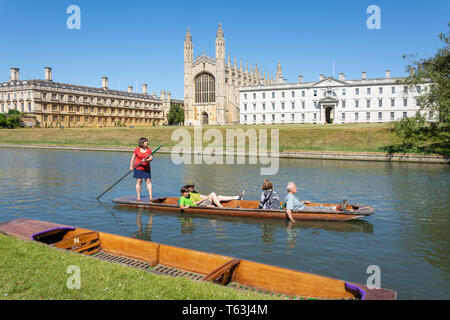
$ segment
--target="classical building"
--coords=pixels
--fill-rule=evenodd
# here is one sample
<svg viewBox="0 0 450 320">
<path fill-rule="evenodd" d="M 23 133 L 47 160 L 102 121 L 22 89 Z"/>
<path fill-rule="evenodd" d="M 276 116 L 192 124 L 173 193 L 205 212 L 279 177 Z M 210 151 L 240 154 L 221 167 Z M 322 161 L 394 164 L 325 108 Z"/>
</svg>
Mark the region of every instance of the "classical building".
<svg viewBox="0 0 450 320">
<path fill-rule="evenodd" d="M 45 79 L 25 80 L 19 80 L 19 68 L 10 68 L 10 81 L 0 82 L 0 113 L 6 113 L 12 109 L 25 113 L 25 116 L 35 118 L 39 123 L 41 127 L 84 127 L 129 126 L 145 126 L 162 125 L 166 123 L 166 116 L 173 101 L 170 92 L 161 91 L 160 97 L 148 94 L 147 89 L 147 84 L 143 84 L 141 93 L 135 93 L 130 85 L 127 91 L 120 91 L 108 89 L 108 77 L 102 77 L 102 87 L 98 88 L 54 82 L 52 78 L 52 71 L 51 67 L 45 67 Z"/>
<path fill-rule="evenodd" d="M 228 54 L 228 61 L 226 61 L 225 48 L 225 40 L 223 31 L 220 24 L 219 25 L 215 42 L 215 58 L 203 54 L 194 58 L 192 38 L 188 27 L 185 37 L 184 46 L 184 94 L 185 116 L 185 125 L 214 124 L 226 124 L 239 122 L 239 87 L 253 86 L 262 84 L 267 85 L 282 82 L 281 66 L 279 64 L 279 71 L 275 80 L 271 76 L 264 72 L 256 65 L 249 70 L 247 62 L 244 69 L 241 59 L 238 67 L 236 59 L 233 65 Z"/>
<path fill-rule="evenodd" d="M 339 73 L 339 78 L 320 76 L 318 81 L 308 82 L 303 82 L 303 77 L 299 76 L 298 83 L 282 83 L 274 85 L 262 84 L 240 88 L 240 123 L 245 124 L 303 123 L 317 123 L 321 124 L 330 123 L 387 122 L 413 116 L 420 108 L 416 99 L 418 95 L 426 91 L 430 84 L 424 84 L 411 88 L 401 83 L 404 77 L 391 78 L 390 71 L 387 70 L 384 78 L 367 78 L 367 72 L 362 72 L 361 79 L 347 80 L 343 73 Z M 434 116 L 431 111 L 427 116 L 432 120 Z"/>
</svg>

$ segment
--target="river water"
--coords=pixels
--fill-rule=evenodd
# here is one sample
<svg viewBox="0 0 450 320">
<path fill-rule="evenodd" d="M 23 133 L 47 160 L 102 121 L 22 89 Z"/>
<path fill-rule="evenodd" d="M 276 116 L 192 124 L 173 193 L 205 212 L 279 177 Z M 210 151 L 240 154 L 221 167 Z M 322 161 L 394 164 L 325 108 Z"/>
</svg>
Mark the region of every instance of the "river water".
<svg viewBox="0 0 450 320">
<path fill-rule="evenodd" d="M 282 199 L 286 194 L 284 187 L 289 180 L 297 183 L 299 198 L 319 202 L 338 203 L 345 199 L 354 204 L 367 204 L 375 208 L 375 214 L 358 221 L 342 223 L 324 222 L 298 222 L 292 227 L 285 221 L 244 218 L 229 218 L 168 213 L 115 206 L 111 200 L 120 196 L 136 194 L 131 174 L 98 201 L 95 198 L 127 172 L 132 153 L 0 148 L 0 222 L 21 217 L 44 220 L 154 241 L 160 243 L 214 253 L 315 273 L 353 282 L 375 284 L 375 276 L 379 276 L 381 287 L 397 291 L 399 299 L 450 299 L 449 203 L 450 166 L 442 164 L 431 164 L 320 160 L 294 160 L 280 159 L 278 174 L 271 176 L 260 176 L 260 164 L 206 165 L 175 165 L 168 154 L 156 154 L 152 166 L 153 196 L 179 196 L 180 186 L 192 181 L 200 193 L 214 192 L 225 195 L 237 195 L 242 189 L 246 190 L 246 199 L 259 199 L 263 179 L 270 178 Z M 143 195 L 148 194 L 143 184 Z"/>
</svg>

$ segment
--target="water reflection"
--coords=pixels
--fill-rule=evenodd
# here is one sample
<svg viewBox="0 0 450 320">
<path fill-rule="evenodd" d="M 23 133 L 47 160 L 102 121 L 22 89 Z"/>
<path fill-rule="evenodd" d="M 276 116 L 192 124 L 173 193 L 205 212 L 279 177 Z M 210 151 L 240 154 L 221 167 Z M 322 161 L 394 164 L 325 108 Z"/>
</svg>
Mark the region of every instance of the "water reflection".
<svg viewBox="0 0 450 320">
<path fill-rule="evenodd" d="M 379 265 L 382 271 L 382 286 L 399 291 L 399 299 L 445 299 L 450 297 L 450 249 L 448 235 L 450 224 L 448 202 L 450 195 L 450 166 L 434 164 L 281 159 L 278 175 L 269 177 L 282 200 L 286 194 L 284 187 L 288 181 L 294 181 L 299 186 L 298 197 L 309 201 L 336 203 L 348 198 L 351 204 L 366 204 L 375 207 L 375 214 L 362 220 L 347 222 L 322 222 L 300 221 L 291 226 L 284 220 L 258 219 L 178 214 L 117 207 L 110 200 L 121 196 L 134 194 L 135 183 L 132 178 L 125 179 L 102 197 L 102 203 L 95 198 L 128 170 L 130 153 L 67 151 L 0 148 L 0 222 L 20 217 L 36 219 L 77 226 L 171 245 L 220 254 L 317 273 L 350 281 L 363 283 L 367 280 L 366 268 L 370 265 Z M 246 190 L 246 199 L 260 199 L 261 189 L 260 165 L 173 165 L 169 155 L 159 154 L 152 163 L 152 177 L 155 197 L 179 195 L 179 188 L 187 182 L 194 182 L 200 193 L 214 192 L 229 195 L 238 194 L 242 189 Z"/>
</svg>

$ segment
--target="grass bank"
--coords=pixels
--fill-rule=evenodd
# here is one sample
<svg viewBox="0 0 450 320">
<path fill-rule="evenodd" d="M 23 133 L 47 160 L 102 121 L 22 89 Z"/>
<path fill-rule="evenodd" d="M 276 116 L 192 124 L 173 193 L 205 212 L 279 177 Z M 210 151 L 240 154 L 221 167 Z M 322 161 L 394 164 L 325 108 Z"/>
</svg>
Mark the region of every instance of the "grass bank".
<svg viewBox="0 0 450 320">
<path fill-rule="evenodd" d="M 259 125 L 249 126 L 243 125 L 229 126 L 206 126 L 202 127 L 204 148 L 212 143 L 204 137 L 206 130 L 214 129 L 219 135 L 218 143 L 226 147 L 227 129 L 244 130 L 240 133 L 253 131 L 258 138 L 261 129 L 267 130 L 269 148 L 271 141 L 271 130 L 277 129 L 279 134 L 279 151 L 332 151 L 355 152 L 406 153 L 433 153 L 434 150 L 425 147 L 436 141 L 427 143 L 418 148 L 409 150 L 402 148 L 401 142 L 390 129 L 393 125 L 389 123 L 363 124 L 301 125 Z M 194 127 L 164 127 L 106 128 L 48 128 L 6 129 L 0 130 L 0 143 L 5 144 L 49 145 L 60 146 L 105 147 L 136 147 L 139 137 L 148 137 L 150 146 L 164 145 L 167 149 L 176 146 L 182 140 L 172 141 L 171 139 L 173 132 L 178 129 L 186 130 L 185 133 L 189 133 L 186 139 L 191 139 L 191 145 L 194 146 Z M 236 137 L 234 145 L 238 145 Z M 248 139 L 245 146 L 249 145 Z"/>
<path fill-rule="evenodd" d="M 40 243 L 21 240 L 0 234 L 0 299 L 23 299 L 30 300 L 39 299 L 43 300 L 52 299 L 64 300 L 69 299 L 110 300 L 202 300 L 206 299 L 225 300 L 256 299 L 273 299 L 272 297 L 230 289 L 209 283 L 200 282 L 187 279 L 156 275 L 140 270 L 72 253 L 59 251 Z M 67 268 L 72 265 L 80 267 L 81 275 L 81 289 L 70 289 L 66 286 L 71 273 L 67 273 Z"/>
</svg>

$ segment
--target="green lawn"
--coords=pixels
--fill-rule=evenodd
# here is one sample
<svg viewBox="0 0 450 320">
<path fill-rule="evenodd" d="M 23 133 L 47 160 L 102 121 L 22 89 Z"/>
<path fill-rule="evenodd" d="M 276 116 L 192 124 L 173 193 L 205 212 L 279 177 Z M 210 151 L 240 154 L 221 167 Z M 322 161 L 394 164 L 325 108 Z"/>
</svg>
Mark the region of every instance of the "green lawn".
<svg viewBox="0 0 450 320">
<path fill-rule="evenodd" d="M 21 240 L 0 234 L 0 299 L 24 299 L 28 300 L 37 299 L 55 299 L 62 300 L 85 299 L 94 300 L 107 299 L 120 300 L 124 299 L 139 300 L 201 300 L 205 299 L 226 300 L 255 299 L 274 299 L 271 297 L 232 289 L 209 283 L 195 281 L 185 278 L 176 278 L 152 274 L 145 271 L 124 266 L 73 253 L 60 251 L 40 243 Z M 68 266 L 78 266 L 80 271 L 80 288 L 68 289 L 67 282 L 73 274 L 67 273 Z"/>
</svg>

